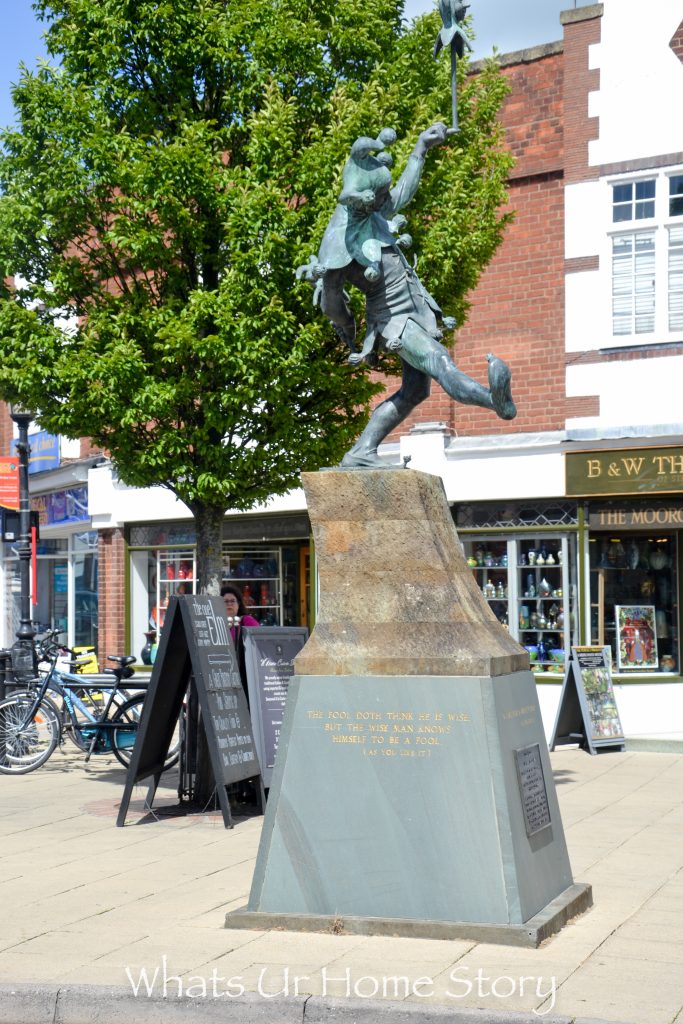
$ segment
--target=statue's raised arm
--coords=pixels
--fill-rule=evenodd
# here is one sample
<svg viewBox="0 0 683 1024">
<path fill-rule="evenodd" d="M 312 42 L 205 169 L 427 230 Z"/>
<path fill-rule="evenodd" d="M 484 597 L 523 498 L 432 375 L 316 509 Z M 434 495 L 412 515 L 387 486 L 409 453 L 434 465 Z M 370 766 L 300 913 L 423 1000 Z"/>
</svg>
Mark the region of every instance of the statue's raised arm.
<svg viewBox="0 0 683 1024">
<path fill-rule="evenodd" d="M 418 189 L 427 152 L 435 146 L 445 143 L 453 131 L 441 122 L 437 122 L 420 134 L 403 173 L 395 186 L 391 191 L 391 202 L 393 213 L 398 212 L 411 202 Z"/>
</svg>

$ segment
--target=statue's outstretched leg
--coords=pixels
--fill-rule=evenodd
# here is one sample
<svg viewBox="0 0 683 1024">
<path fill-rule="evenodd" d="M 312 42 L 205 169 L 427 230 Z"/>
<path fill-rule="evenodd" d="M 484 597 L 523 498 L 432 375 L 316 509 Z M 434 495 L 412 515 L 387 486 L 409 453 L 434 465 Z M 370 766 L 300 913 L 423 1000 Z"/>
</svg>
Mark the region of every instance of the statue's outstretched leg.
<svg viewBox="0 0 683 1024">
<path fill-rule="evenodd" d="M 429 396 L 431 383 L 426 375 L 403 361 L 403 380 L 400 390 L 378 405 L 373 412 L 365 429 L 354 446 L 342 459 L 341 466 L 345 468 L 382 469 L 393 468 L 377 456 L 378 446 L 392 430 L 396 427 L 423 401 Z"/>
<path fill-rule="evenodd" d="M 454 400 L 462 404 L 473 405 L 493 410 L 501 419 L 510 420 L 516 416 L 516 408 L 512 397 L 510 384 L 511 372 L 506 363 L 491 354 L 487 355 L 489 388 L 474 380 L 457 368 L 447 349 L 414 321 L 408 320 L 401 338 L 401 357 L 408 363 L 437 381 Z"/>
</svg>

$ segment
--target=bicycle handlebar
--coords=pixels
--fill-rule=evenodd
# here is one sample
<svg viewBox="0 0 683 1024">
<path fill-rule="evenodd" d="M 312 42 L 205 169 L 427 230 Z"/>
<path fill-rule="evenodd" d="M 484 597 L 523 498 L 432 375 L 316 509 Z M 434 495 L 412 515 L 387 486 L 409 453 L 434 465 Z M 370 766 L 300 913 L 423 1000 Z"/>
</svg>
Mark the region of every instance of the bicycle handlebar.
<svg viewBox="0 0 683 1024">
<path fill-rule="evenodd" d="M 55 629 L 47 632 L 43 635 L 34 639 L 37 655 L 40 661 L 52 661 L 55 665 L 59 654 L 69 655 L 71 659 L 71 667 L 75 668 L 89 663 L 90 657 L 81 657 L 72 649 L 57 640 L 60 630 Z M 119 669 L 107 669 L 120 681 L 129 678 L 133 675 L 133 671 L 130 667 L 136 660 L 135 656 L 129 655 L 116 656 L 108 654 L 107 659 L 118 663 Z"/>
</svg>

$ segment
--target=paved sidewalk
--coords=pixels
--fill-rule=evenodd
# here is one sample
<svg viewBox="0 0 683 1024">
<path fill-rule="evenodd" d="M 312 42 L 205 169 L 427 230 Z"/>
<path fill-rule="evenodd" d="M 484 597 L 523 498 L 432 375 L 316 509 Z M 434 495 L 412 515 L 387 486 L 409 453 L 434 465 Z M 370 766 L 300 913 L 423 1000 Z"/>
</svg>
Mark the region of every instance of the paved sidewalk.
<svg viewBox="0 0 683 1024">
<path fill-rule="evenodd" d="M 589 754 L 566 748 L 551 755 L 575 879 L 593 884 L 595 907 L 536 950 L 454 941 L 225 930 L 224 913 L 247 902 L 262 819 L 241 819 L 233 831 L 225 831 L 219 814 L 153 819 L 141 816 L 143 790 L 124 830 L 113 825 L 126 773 L 113 760 L 98 758 L 85 767 L 82 755 L 56 752 L 48 764 L 30 776 L 0 778 L 0 984 L 0 1022 L 105 1020 L 136 1021 L 174 1019 L 178 989 L 205 1009 L 192 1013 L 192 1020 L 347 1020 L 376 1022 L 387 1012 L 395 1022 L 583 1019 L 648 1024 L 683 1024 L 683 755 L 676 753 Z M 116 1001 L 106 1017 L 97 1014 L 98 990 L 81 986 L 114 986 Z M 218 1007 L 211 998 L 213 986 L 223 997 Z M 157 793 L 174 804 L 174 790 Z M 168 1003 L 159 1010 L 165 979 Z M 147 999 L 143 970 L 154 998 Z"/>
</svg>

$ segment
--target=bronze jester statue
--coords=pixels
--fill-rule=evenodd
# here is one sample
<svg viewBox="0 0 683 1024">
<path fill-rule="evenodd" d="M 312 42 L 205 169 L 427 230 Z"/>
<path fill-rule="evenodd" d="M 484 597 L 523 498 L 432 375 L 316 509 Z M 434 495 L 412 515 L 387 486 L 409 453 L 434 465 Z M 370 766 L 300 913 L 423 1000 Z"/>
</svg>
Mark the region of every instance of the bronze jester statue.
<svg viewBox="0 0 683 1024">
<path fill-rule="evenodd" d="M 377 347 L 398 353 L 403 363 L 402 387 L 374 409 L 365 431 L 340 463 L 345 468 L 391 468 L 376 454 L 381 441 L 429 396 L 431 381 L 435 379 L 454 400 L 492 410 L 503 420 L 515 418 L 516 408 L 511 396 L 509 367 L 494 355 L 488 355 L 488 388 L 459 371 L 441 341 L 444 329 L 454 329 L 455 321 L 444 316 L 401 250 L 411 242 L 410 236 L 401 233 L 407 222 L 400 212 L 417 193 L 426 154 L 433 147 L 444 143 L 453 131 L 439 121 L 421 133 L 398 182 L 392 188 L 391 159 L 388 149 L 397 138 L 392 129 L 384 129 L 376 139 L 360 138 L 355 141 L 343 173 L 343 190 L 323 237 L 318 256 L 296 270 L 297 276 L 315 283 L 314 303 L 319 304 L 351 351 L 348 361 L 374 363 Z M 353 285 L 366 295 L 366 330 L 360 353 L 356 347 L 356 327 L 344 286 Z"/>
</svg>

